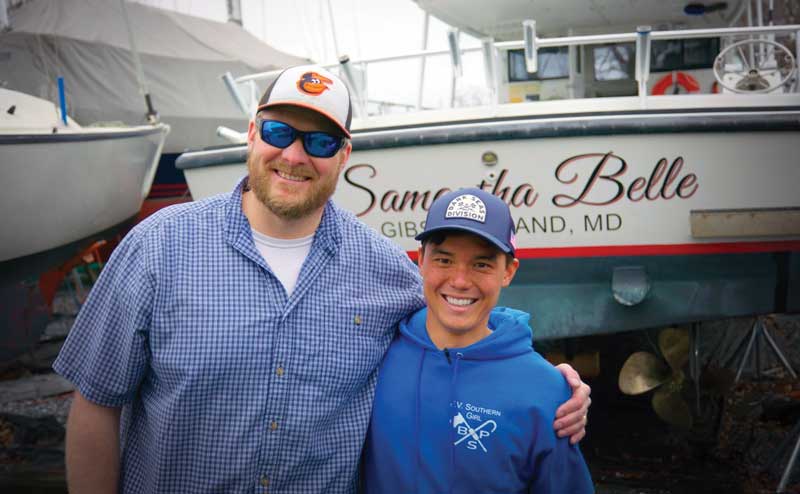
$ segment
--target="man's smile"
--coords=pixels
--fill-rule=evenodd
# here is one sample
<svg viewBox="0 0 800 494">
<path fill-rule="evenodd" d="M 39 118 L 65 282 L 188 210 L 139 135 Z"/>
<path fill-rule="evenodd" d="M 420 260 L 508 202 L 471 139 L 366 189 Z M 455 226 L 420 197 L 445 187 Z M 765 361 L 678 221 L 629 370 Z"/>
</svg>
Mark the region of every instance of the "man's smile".
<svg viewBox="0 0 800 494">
<path fill-rule="evenodd" d="M 280 170 L 275 170 L 275 172 L 279 177 L 289 181 L 302 182 L 310 180 L 310 177 L 303 176 L 291 174 Z"/>
<path fill-rule="evenodd" d="M 464 298 L 451 296 L 447 295 L 443 295 L 443 297 L 449 304 L 461 307 L 471 305 L 476 302 L 477 299 L 473 298 Z"/>
</svg>

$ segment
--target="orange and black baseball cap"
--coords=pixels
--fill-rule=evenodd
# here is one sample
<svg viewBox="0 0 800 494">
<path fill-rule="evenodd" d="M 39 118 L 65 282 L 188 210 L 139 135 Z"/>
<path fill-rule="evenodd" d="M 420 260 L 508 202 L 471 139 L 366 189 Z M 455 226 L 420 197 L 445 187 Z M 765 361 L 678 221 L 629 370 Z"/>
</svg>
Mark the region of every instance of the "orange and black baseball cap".
<svg viewBox="0 0 800 494">
<path fill-rule="evenodd" d="M 350 128 L 352 117 L 352 109 L 349 90 L 340 77 L 319 66 L 313 65 L 303 65 L 288 68 L 281 73 L 277 77 L 265 91 L 259 102 L 257 112 L 272 107 L 280 105 L 290 105 L 309 109 L 318 112 L 336 124 L 343 132 L 346 137 L 350 138 Z"/>
</svg>

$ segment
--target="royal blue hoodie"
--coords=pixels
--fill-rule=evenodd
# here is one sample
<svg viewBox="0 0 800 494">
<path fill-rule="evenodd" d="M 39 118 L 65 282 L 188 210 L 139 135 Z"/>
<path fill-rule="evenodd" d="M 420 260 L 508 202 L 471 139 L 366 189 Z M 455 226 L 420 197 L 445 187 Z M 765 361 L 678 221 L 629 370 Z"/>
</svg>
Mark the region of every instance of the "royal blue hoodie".
<svg viewBox="0 0 800 494">
<path fill-rule="evenodd" d="M 423 309 L 401 322 L 399 334 L 392 343 L 380 368 L 371 422 L 365 446 L 363 480 L 366 493 L 538 493 L 579 494 L 595 492 L 588 470 L 579 448 L 556 436 L 553 426 L 556 408 L 571 396 L 571 390 L 560 372 L 533 350 L 527 313 L 507 308 L 494 308 L 489 319 L 490 335 L 468 347 L 440 350 L 430 340 L 426 328 L 427 309 Z"/>
</svg>

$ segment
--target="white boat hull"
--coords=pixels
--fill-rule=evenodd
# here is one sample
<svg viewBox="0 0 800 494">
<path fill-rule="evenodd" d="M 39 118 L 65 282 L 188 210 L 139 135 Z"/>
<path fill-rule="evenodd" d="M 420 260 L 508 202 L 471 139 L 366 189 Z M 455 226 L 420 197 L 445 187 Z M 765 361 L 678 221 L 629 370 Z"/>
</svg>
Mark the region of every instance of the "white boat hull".
<svg viewBox="0 0 800 494">
<path fill-rule="evenodd" d="M 221 193 L 232 190 L 240 178 L 247 174 L 245 162 L 239 162 L 228 164 L 203 168 L 197 168 L 184 170 L 188 186 L 194 200 L 206 198 Z"/>
<path fill-rule="evenodd" d="M 672 99 L 665 95 L 652 103 L 666 107 L 635 110 L 632 101 L 593 101 L 536 103 L 537 115 L 525 104 L 436 115 L 400 126 L 397 121 L 373 121 L 353 132 L 353 149 L 333 199 L 414 257 L 429 205 L 442 190 L 479 185 L 508 202 L 517 226 L 517 257 L 523 259 L 513 284 L 504 290 L 500 303 L 534 314 L 536 340 L 573 337 L 732 317 L 800 311 L 800 160 L 800 100 L 796 95 L 777 98 L 681 97 L 705 104 L 668 108 Z M 183 154 L 179 161 L 195 199 L 230 190 L 245 173 L 246 148 L 242 147 Z"/>
<path fill-rule="evenodd" d="M 337 203 L 356 213 L 363 221 L 411 252 L 419 246 L 414 238 L 423 228 L 427 208 L 439 191 L 477 185 L 506 199 L 516 220 L 519 257 L 590 255 L 609 255 L 621 247 L 631 253 L 649 248 L 674 250 L 675 246 L 691 250 L 691 244 L 710 243 L 716 240 L 694 238 L 690 230 L 690 212 L 697 210 L 720 209 L 770 209 L 800 206 L 797 189 L 800 179 L 800 168 L 793 156 L 797 150 L 797 133 L 784 132 L 765 135 L 756 133 L 687 135 L 629 136 L 570 138 L 535 141 L 514 140 L 467 143 L 450 146 L 355 152 L 335 196 Z M 488 151 L 500 158 L 496 166 L 483 165 L 480 157 Z M 794 234 L 800 237 L 800 224 Z"/>
<path fill-rule="evenodd" d="M 63 246 L 114 226 L 136 215 L 150 187 L 169 126 L 161 125 L 154 127 L 85 130 L 81 132 L 56 135 L 0 135 L 0 182 L 5 185 L 0 199 L 0 262 L 35 254 Z"/>
<path fill-rule="evenodd" d="M 525 134 L 525 123 L 507 125 L 497 132 L 498 138 L 446 142 L 454 133 L 478 132 L 492 123 L 475 123 L 441 130 L 438 134 L 425 127 L 407 128 L 409 138 L 427 132 L 433 145 L 369 146 L 376 140 L 392 141 L 378 130 L 354 133 L 354 150 L 337 186 L 335 201 L 408 251 L 415 251 L 418 244 L 413 238 L 423 226 L 429 204 L 439 191 L 477 185 L 506 199 L 517 222 L 517 240 L 520 257 L 556 257 L 717 252 L 764 247 L 777 240 L 800 242 L 800 224 L 794 214 L 780 216 L 789 227 L 719 236 L 692 230 L 692 215 L 707 210 L 764 210 L 800 208 L 797 131 L 759 131 L 758 119 L 772 117 L 771 112 L 755 112 L 748 116 L 757 128 L 735 131 L 737 116 L 730 116 L 731 131 L 708 132 L 706 115 L 668 113 L 635 118 L 657 127 L 659 119 L 674 122 L 675 130 L 655 133 L 629 131 L 592 136 L 591 125 L 613 117 L 582 117 L 574 119 L 552 119 L 529 124 L 547 132 L 547 126 L 566 128 L 564 136 L 521 135 L 509 139 L 509 133 Z M 244 150 L 240 147 L 240 162 L 183 169 L 194 199 L 230 190 L 245 173 Z M 697 133 L 680 128 L 683 117 L 688 124 L 696 120 Z M 493 153 L 495 164 L 484 163 L 484 153 Z M 621 116 L 609 126 L 628 125 Z M 402 130 L 387 133 L 402 140 Z M 787 118 L 800 119 L 800 111 Z M 746 242 L 747 247 L 731 247 Z"/>
</svg>

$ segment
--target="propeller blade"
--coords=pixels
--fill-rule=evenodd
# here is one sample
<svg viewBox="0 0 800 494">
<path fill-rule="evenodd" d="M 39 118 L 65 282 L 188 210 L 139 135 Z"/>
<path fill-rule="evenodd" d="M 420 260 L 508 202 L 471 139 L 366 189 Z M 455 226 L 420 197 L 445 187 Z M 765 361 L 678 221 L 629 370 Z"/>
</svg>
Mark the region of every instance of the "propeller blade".
<svg viewBox="0 0 800 494">
<path fill-rule="evenodd" d="M 625 394 L 636 395 L 644 393 L 655 388 L 668 381 L 671 375 L 670 369 L 656 356 L 647 352 L 636 352 L 627 359 L 620 372 L 618 382 L 620 390 Z"/>
<path fill-rule="evenodd" d="M 689 336 L 688 331 L 676 328 L 666 328 L 659 333 L 658 339 L 659 349 L 672 370 L 676 372 L 682 369 L 688 361 L 689 355 Z"/>
<path fill-rule="evenodd" d="M 693 420 L 691 412 L 688 405 L 683 399 L 679 391 L 674 386 L 668 385 L 662 387 L 654 393 L 651 402 L 656 413 L 661 419 L 670 424 L 687 430 L 691 429 Z"/>
</svg>

